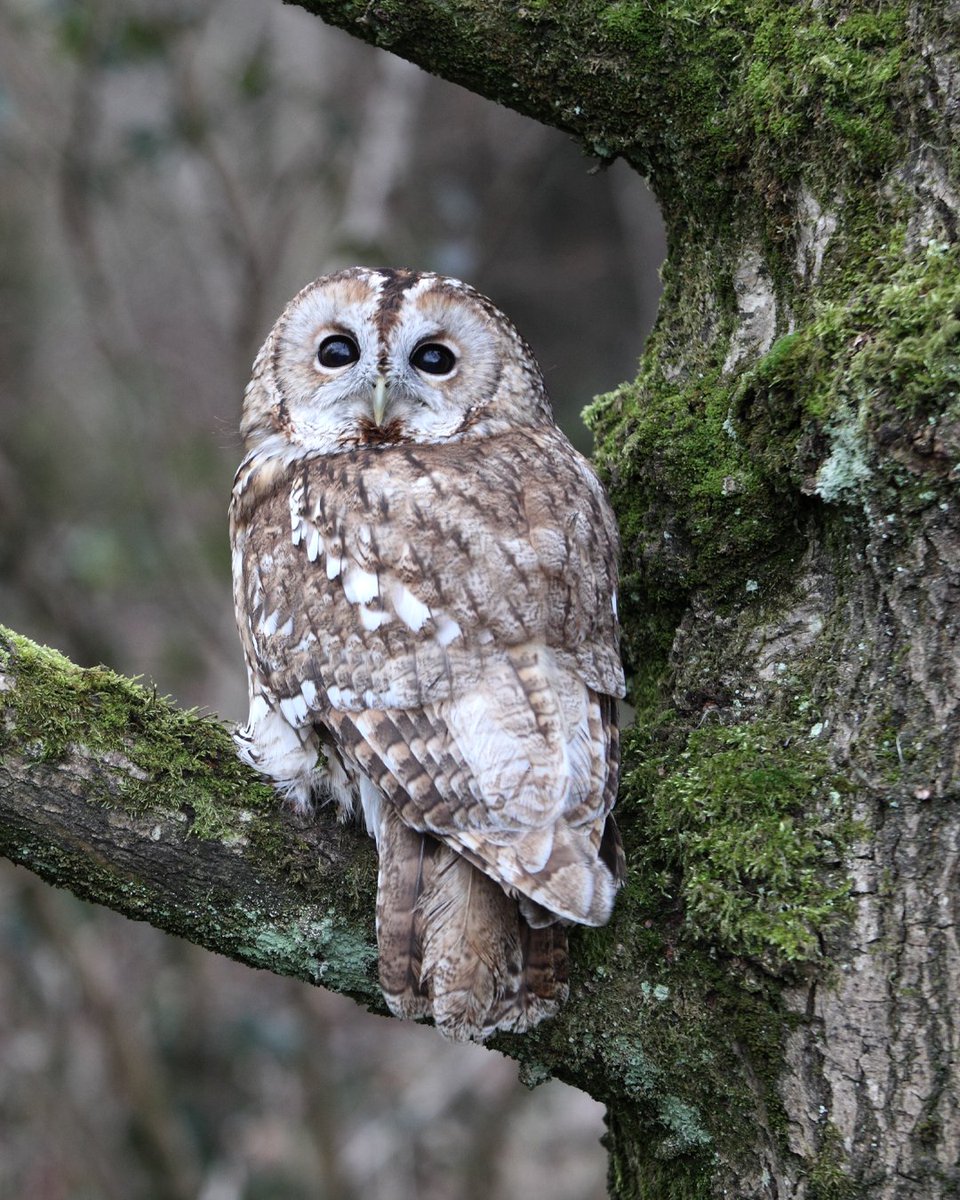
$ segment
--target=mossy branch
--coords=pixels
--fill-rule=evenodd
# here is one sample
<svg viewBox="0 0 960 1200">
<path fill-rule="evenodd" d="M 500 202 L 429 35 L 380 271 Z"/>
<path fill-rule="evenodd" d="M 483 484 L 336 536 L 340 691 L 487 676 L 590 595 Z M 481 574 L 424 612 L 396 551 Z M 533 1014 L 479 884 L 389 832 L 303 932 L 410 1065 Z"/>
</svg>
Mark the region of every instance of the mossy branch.
<svg viewBox="0 0 960 1200">
<path fill-rule="evenodd" d="M 672 3 L 629 0 L 528 0 L 520 4 L 481 0 L 293 0 L 323 20 L 479 94 L 575 136 L 590 154 L 607 163 L 621 156 L 652 182 L 671 230 L 672 250 L 689 234 L 691 223 L 711 227 L 728 217 L 732 194 L 743 189 L 755 205 L 760 196 L 773 209 L 769 233 L 776 241 L 784 218 L 776 198 L 787 184 L 814 173 L 833 188 L 842 173 L 858 179 L 879 172 L 902 151 L 897 120 L 898 82 L 908 58 L 906 4 L 835 6 L 794 0 L 790 3 L 684 0 Z"/>
<path fill-rule="evenodd" d="M 364 831 L 338 822 L 332 807 L 323 807 L 303 823 L 279 803 L 276 793 L 238 760 L 229 732 L 214 716 L 180 710 L 167 698 L 103 667 L 82 669 L 58 653 L 0 626 L 0 854 L 75 894 L 250 965 L 299 978 L 348 995 L 375 1011 L 387 1013 L 377 981 L 375 927 L 376 854 Z M 605 931 L 575 931 L 573 950 L 576 995 L 561 1018 L 525 1037 L 500 1037 L 498 1047 L 520 1059 L 532 1080 L 559 1075 L 605 1099 L 618 1090 L 633 1061 L 628 1044 L 610 1046 L 599 1059 L 590 1040 L 573 1052 L 570 1043 L 604 1022 L 588 975 L 607 978 L 627 952 L 616 924 Z M 629 1004 L 634 981 L 626 973 L 618 1005 Z"/>
<path fill-rule="evenodd" d="M 104 668 L 80 669 L 59 654 L 0 627 L 0 853 L 55 885 L 251 965 L 321 983 L 375 1008 L 383 1008 L 377 984 L 373 915 L 374 849 L 360 831 L 338 824 L 331 810 L 321 809 L 307 827 L 280 810 L 275 793 L 237 760 L 228 731 L 213 717 L 179 710 L 167 699 Z"/>
</svg>

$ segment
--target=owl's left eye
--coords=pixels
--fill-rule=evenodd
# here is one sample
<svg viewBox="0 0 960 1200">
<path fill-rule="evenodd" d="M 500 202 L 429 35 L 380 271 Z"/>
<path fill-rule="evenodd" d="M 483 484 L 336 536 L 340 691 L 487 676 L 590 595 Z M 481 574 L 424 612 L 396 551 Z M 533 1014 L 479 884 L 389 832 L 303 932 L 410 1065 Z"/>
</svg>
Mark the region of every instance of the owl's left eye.
<svg viewBox="0 0 960 1200">
<path fill-rule="evenodd" d="M 345 367 L 357 361 L 360 356 L 358 344 L 350 337 L 342 334 L 327 336 L 320 344 L 317 353 L 318 362 L 327 369 L 336 369 Z"/>
<path fill-rule="evenodd" d="M 417 347 L 411 356 L 410 361 L 413 366 L 424 373 L 440 376 L 449 374 L 456 364 L 456 355 L 448 346 L 441 343 L 424 343 Z"/>
</svg>

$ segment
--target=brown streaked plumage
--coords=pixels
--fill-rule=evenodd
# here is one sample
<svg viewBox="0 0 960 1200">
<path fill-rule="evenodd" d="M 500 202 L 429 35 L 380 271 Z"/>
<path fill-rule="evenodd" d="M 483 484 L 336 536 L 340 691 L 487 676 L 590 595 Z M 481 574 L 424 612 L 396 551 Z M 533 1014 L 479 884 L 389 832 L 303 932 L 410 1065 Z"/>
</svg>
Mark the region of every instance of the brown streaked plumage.
<svg viewBox="0 0 960 1200">
<path fill-rule="evenodd" d="M 247 451 L 235 484 L 231 513 L 236 610 L 250 677 L 251 718 L 237 736 L 241 754 L 297 806 L 333 794 L 344 813 L 362 810 L 380 857 L 377 914 L 381 983 L 392 1011 L 406 1017 L 431 1016 L 447 1036 L 482 1040 L 498 1029 L 522 1031 L 555 1012 L 567 993 L 566 923 L 603 924 L 609 917 L 624 861 L 612 815 L 618 776 L 617 698 L 623 694 L 616 612 L 617 535 L 612 515 L 596 476 L 555 426 L 535 360 L 508 320 L 472 288 L 442 276 L 355 268 L 317 280 L 291 301 L 257 358 L 241 421 Z"/>
</svg>

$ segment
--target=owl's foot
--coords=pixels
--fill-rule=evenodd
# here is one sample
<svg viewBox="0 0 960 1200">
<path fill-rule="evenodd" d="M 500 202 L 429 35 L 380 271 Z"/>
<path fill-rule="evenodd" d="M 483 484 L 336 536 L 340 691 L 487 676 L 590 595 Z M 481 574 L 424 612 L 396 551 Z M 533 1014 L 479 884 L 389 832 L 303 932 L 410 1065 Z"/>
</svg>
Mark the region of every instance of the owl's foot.
<svg viewBox="0 0 960 1200">
<path fill-rule="evenodd" d="M 313 811 L 315 798 L 323 792 L 327 774 L 326 761 L 321 752 L 316 733 L 311 726 L 300 728 L 291 725 L 280 711 L 272 708 L 263 697 L 257 696 L 252 700 L 248 722 L 232 731 L 240 759 L 255 770 L 268 777 L 285 802 L 302 814 Z"/>
</svg>

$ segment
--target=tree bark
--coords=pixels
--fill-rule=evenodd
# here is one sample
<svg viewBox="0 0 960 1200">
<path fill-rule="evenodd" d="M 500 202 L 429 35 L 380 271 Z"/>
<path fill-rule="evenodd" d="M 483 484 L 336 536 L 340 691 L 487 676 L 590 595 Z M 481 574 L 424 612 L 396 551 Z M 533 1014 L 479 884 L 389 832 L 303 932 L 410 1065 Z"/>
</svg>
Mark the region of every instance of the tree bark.
<svg viewBox="0 0 960 1200">
<path fill-rule="evenodd" d="M 637 722 L 627 738 L 620 810 L 631 874 L 610 928 L 575 934 L 573 999 L 562 1018 L 523 1038 L 500 1039 L 533 1081 L 556 1073 L 608 1103 L 613 1196 L 916 1200 L 960 1195 L 956 1004 L 960 959 L 957 940 L 960 562 L 956 477 L 960 448 L 960 123 L 959 4 L 737 0 L 640 3 L 314 0 L 304 7 L 364 38 L 577 136 L 601 160 L 622 156 L 650 178 L 663 208 L 670 246 L 661 315 L 635 380 L 592 405 L 591 418 L 624 538 L 622 610 Z M 375 1006 L 371 848 L 320 813 L 317 828 L 296 829 L 233 760 L 224 734 L 102 673 L 79 673 L 10 637 L 2 642 L 8 716 L 3 753 L 4 853 L 85 894 L 236 956 L 336 986 Z"/>
<path fill-rule="evenodd" d="M 279 810 L 275 792 L 238 762 L 230 735 L 214 718 L 178 710 L 167 700 L 103 668 L 84 670 L 0 626 L 0 853 L 81 896 L 249 964 L 324 984 L 385 1012 L 377 985 L 373 906 L 376 872 L 363 839 L 322 808 L 306 826 Z"/>
</svg>

